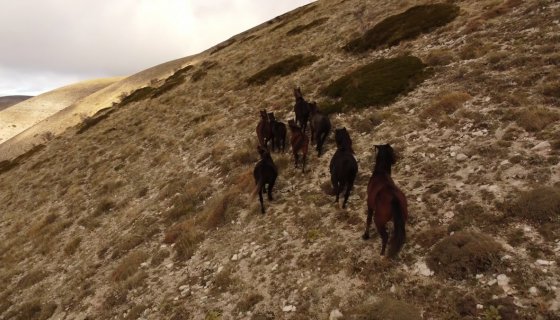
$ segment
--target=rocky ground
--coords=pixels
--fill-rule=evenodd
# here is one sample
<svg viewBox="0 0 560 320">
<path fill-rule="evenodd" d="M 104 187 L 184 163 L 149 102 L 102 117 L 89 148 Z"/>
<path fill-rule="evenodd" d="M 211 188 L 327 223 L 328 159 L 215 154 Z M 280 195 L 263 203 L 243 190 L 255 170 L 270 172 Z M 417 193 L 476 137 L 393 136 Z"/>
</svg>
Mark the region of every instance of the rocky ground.
<svg viewBox="0 0 560 320">
<path fill-rule="evenodd" d="M 80 134 L 72 128 L 25 161 L 0 174 L 0 260 L 0 319 L 505 319 L 558 319 L 560 315 L 560 238 L 559 227 L 560 135 L 558 84 L 560 5 L 553 1 L 454 1 L 461 9 L 459 17 L 447 25 L 395 46 L 358 55 L 344 53 L 340 47 L 384 18 L 424 2 L 403 0 L 397 7 L 392 1 L 324 0 L 237 37 L 230 45 L 206 52 L 184 82 L 157 97 L 124 105 Z M 266 215 L 260 215 L 251 174 L 257 159 L 255 130 L 259 109 L 266 108 L 284 121 L 292 117 L 292 87 L 300 85 L 306 99 L 328 103 L 319 90 L 341 76 L 370 61 L 405 54 L 418 56 L 432 69 L 429 77 L 412 91 L 388 105 L 331 114 L 333 126 L 349 128 L 360 172 L 346 210 L 338 208 L 329 192 L 328 164 L 335 148 L 331 137 L 321 158 L 310 153 L 307 173 L 293 167 L 289 152 L 271 155 L 280 169 L 274 202 L 265 201 Z M 368 242 L 361 239 L 365 221 L 366 186 L 373 166 L 373 144 L 391 143 L 400 155 L 392 176 L 408 198 L 410 215 L 405 246 L 396 260 L 380 258 L 380 241 L 375 235 Z M 310 52 L 321 59 L 289 76 L 275 78 L 260 86 L 246 86 L 242 80 L 288 55 Z M 325 24 L 288 37 L 287 31 L 327 16 Z M 448 244 L 461 236 L 464 242 L 454 247 Z"/>
</svg>

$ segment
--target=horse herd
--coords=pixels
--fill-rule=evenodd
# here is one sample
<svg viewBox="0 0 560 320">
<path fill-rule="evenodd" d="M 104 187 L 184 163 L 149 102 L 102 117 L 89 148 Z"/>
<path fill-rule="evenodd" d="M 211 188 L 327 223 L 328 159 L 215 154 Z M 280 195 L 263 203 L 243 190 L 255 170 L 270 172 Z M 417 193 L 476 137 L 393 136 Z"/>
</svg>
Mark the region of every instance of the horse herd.
<svg viewBox="0 0 560 320">
<path fill-rule="evenodd" d="M 367 193 L 367 217 L 365 231 L 362 237 L 365 240 L 369 239 L 369 230 L 373 220 L 382 241 L 381 255 L 385 255 L 386 246 L 389 241 L 389 236 L 386 225 L 392 219 L 394 228 L 389 249 L 388 256 L 393 257 L 397 255 L 404 243 L 406 235 L 405 230 L 405 224 L 408 214 L 406 197 L 396 185 L 391 177 L 391 167 L 396 161 L 394 150 L 388 143 L 384 145 L 375 145 L 376 159 L 374 168 L 368 184 Z M 301 153 L 301 167 L 304 174 L 309 144 L 309 138 L 305 132 L 309 122 L 311 139 L 320 158 L 323 146 L 331 130 L 331 123 L 328 115 L 321 113 L 314 102 L 308 102 L 304 99 L 300 89 L 296 87 L 294 91 L 295 103 L 294 107 L 295 119 L 288 120 L 288 125 L 290 132 L 290 142 L 296 168 L 299 162 Z M 259 122 L 256 129 L 259 144 L 257 148 L 260 158 L 254 169 L 253 174 L 260 203 L 261 211 L 264 215 L 263 192 L 267 192 L 269 201 L 273 200 L 272 191 L 278 175 L 278 171 L 269 151 L 269 143 L 272 151 L 278 150 L 284 153 L 287 133 L 286 125 L 275 118 L 274 114 L 261 109 Z M 340 193 L 345 190 L 344 199 L 342 207 L 345 209 L 358 171 L 358 167 L 352 147 L 352 141 L 346 128 L 335 129 L 336 151 L 331 159 L 329 167 L 332 185 L 338 204 Z"/>
</svg>

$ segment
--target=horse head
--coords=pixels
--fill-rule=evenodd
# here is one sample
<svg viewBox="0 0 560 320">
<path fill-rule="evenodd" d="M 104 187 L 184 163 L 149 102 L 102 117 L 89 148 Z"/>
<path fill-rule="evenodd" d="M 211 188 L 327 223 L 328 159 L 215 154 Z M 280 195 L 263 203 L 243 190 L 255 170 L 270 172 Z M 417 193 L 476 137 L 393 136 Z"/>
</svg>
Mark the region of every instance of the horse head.
<svg viewBox="0 0 560 320">
<path fill-rule="evenodd" d="M 396 162 L 396 158 L 394 150 L 389 144 L 386 144 L 382 145 L 375 145 L 377 152 L 376 162 L 385 163 L 389 165 L 389 166 L 395 164 Z"/>
<path fill-rule="evenodd" d="M 295 96 L 296 100 L 301 99 L 303 99 L 303 94 L 302 96 L 301 89 L 299 87 L 295 87 L 297 88 L 294 88 L 294 98 Z"/>
<path fill-rule="evenodd" d="M 353 152 L 351 147 L 352 143 L 351 139 L 347 130 L 344 126 L 343 128 L 335 129 L 335 139 L 337 146 L 337 148 L 344 148 L 348 149 Z"/>
<path fill-rule="evenodd" d="M 272 122 L 276 121 L 276 119 L 274 113 L 275 112 L 272 112 L 268 113 L 268 119 Z"/>
</svg>

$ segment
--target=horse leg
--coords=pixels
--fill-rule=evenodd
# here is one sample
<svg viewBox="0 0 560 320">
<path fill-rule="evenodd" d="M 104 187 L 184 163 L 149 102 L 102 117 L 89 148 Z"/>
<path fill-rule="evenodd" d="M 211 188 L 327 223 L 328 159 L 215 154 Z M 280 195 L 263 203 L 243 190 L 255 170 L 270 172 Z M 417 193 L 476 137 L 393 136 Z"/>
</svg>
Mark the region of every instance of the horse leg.
<svg viewBox="0 0 560 320">
<path fill-rule="evenodd" d="M 264 214 L 265 212 L 263 201 L 263 194 L 262 196 L 264 185 L 263 186 L 259 188 L 259 198 L 261 209 L 261 213 Z"/>
<path fill-rule="evenodd" d="M 297 151 L 296 151 L 292 154 L 294 154 L 295 164 L 296 169 L 297 167 L 299 157 L 299 155 Z"/>
<path fill-rule="evenodd" d="M 382 247 L 381 254 L 382 256 L 385 255 L 385 251 L 389 236 L 387 231 L 386 226 L 381 226 L 383 227 L 378 227 L 378 231 L 382 240 Z"/>
<path fill-rule="evenodd" d="M 370 237 L 369 233 L 370 231 L 370 227 L 372 222 L 373 214 L 373 209 L 372 209 L 368 207 L 367 212 L 367 218 L 365 231 L 362 237 L 364 240 L 368 240 Z"/>
<path fill-rule="evenodd" d="M 306 156 L 308 154 L 304 153 L 303 153 L 302 166 L 302 173 L 305 173 L 305 170 Z"/>
<path fill-rule="evenodd" d="M 345 195 L 343 204 L 343 208 L 347 208 L 346 207 L 350 193 L 352 188 L 352 184 L 351 183 L 347 183 Z"/>
<path fill-rule="evenodd" d="M 271 201 L 273 200 L 272 191 L 273 188 L 275 183 L 276 178 L 274 178 L 268 185 L 268 200 Z"/>
</svg>

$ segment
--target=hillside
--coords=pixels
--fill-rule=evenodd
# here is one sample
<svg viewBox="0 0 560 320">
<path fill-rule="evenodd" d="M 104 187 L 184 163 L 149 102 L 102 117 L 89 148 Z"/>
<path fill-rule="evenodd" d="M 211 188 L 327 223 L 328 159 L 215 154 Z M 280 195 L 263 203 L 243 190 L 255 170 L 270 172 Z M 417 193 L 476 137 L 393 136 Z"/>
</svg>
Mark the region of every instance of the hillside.
<svg viewBox="0 0 560 320">
<path fill-rule="evenodd" d="M 399 1 L 321 0 L 277 18 L 206 51 L 166 79 L 135 88 L 110 109 L 104 109 L 19 159 L 0 163 L 0 319 L 556 319 L 560 318 L 560 119 L 559 100 L 560 4 L 552 0 L 452 1 L 445 5 L 414 7 L 433 2 Z M 331 113 L 332 126 L 349 129 L 360 171 L 346 211 L 338 208 L 329 192 L 328 164 L 336 148 L 332 137 L 327 141 L 323 157 L 310 152 L 306 174 L 294 168 L 290 152 L 271 154 L 280 171 L 272 202 L 265 201 L 267 213 L 260 215 L 251 172 L 257 160 L 255 129 L 259 110 L 265 108 L 284 121 L 293 118 L 293 87 L 300 86 L 305 97 Z M 380 258 L 380 241 L 374 230 L 370 241 L 362 241 L 367 183 L 373 166 L 373 144 L 390 143 L 399 151 L 392 178 L 408 197 L 407 241 L 397 260 Z"/>
<path fill-rule="evenodd" d="M 85 81 L 60 88 L 51 91 L 26 100 L 22 102 L 0 111 L 0 144 L 25 130 L 29 128 L 46 118 L 71 105 L 77 101 L 115 82 L 117 79 L 111 78 L 109 79 L 100 79 Z"/>
<path fill-rule="evenodd" d="M 0 111 L 11 106 L 26 100 L 33 97 L 31 96 L 19 95 L 15 95 L 13 96 L 6 96 L 0 97 Z"/>
</svg>

